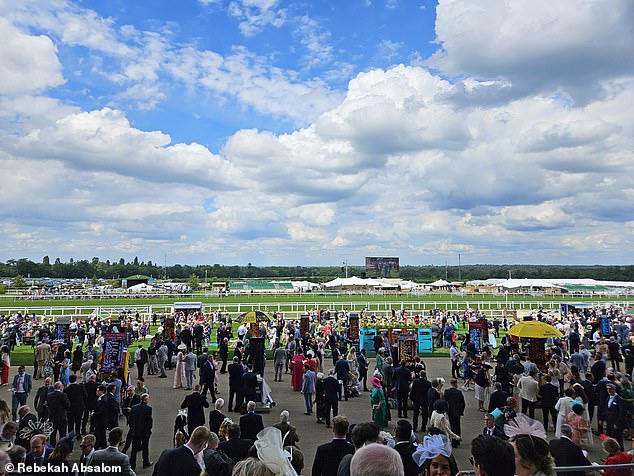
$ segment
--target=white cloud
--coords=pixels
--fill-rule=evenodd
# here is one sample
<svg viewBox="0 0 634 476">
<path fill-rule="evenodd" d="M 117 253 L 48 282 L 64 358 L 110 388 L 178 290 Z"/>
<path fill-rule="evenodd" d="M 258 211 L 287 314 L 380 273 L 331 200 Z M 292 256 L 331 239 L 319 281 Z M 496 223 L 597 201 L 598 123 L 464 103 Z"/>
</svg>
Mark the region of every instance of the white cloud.
<svg viewBox="0 0 634 476">
<path fill-rule="evenodd" d="M 0 17 L 0 36 L 2 40 L 0 44 L 0 94 L 13 95 L 34 92 L 63 84 L 62 67 L 57 57 L 56 49 L 50 39 L 45 36 L 33 36 L 25 34 L 13 26 L 5 19 Z"/>
<path fill-rule="evenodd" d="M 305 15 L 297 19 L 298 25 L 298 33 L 302 45 L 307 49 L 308 54 L 304 62 L 310 67 L 314 67 L 328 63 L 332 60 L 334 51 L 332 46 L 329 44 L 331 35 L 330 32 L 323 30 L 316 20 Z"/>
<path fill-rule="evenodd" d="M 556 2 L 527 0 L 512 1 L 496 0 L 485 2 L 477 0 L 468 1 L 442 0 L 437 7 L 436 33 L 441 49 L 432 56 L 429 63 L 449 74 L 474 76 L 480 79 L 493 79 L 506 78 L 512 82 L 514 93 L 519 95 L 542 91 L 552 93 L 560 88 L 582 104 L 601 95 L 605 79 L 634 74 L 634 62 L 627 60 L 634 42 L 634 31 L 631 27 L 634 17 L 634 12 L 630 0 L 616 0 L 608 4 L 592 1 L 561 0 Z"/>
<path fill-rule="evenodd" d="M 248 36 L 252 36 L 260 32 L 269 25 L 278 28 L 282 26 L 286 20 L 286 9 L 280 8 L 278 0 L 237 0 L 229 2 L 228 11 L 231 16 L 240 20 L 239 28 L 243 35 Z"/>
<path fill-rule="evenodd" d="M 318 115 L 332 107 L 341 99 L 341 93 L 330 89 L 324 82 L 318 79 L 310 81 L 298 81 L 292 73 L 272 66 L 266 58 L 257 56 L 243 48 L 236 48 L 231 55 L 223 56 L 210 51 L 199 51 L 192 48 L 187 48 L 174 53 L 166 65 L 167 72 L 191 87 L 209 91 L 222 97 L 235 98 L 239 103 L 251 108 L 259 113 L 281 118 L 288 118 L 297 123 L 303 125 L 315 119 Z"/>
</svg>

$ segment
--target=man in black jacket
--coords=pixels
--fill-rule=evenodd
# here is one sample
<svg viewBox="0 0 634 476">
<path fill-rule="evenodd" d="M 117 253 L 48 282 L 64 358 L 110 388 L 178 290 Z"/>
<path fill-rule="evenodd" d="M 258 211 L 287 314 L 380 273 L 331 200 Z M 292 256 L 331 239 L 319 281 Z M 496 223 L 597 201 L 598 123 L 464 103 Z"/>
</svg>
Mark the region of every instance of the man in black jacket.
<svg viewBox="0 0 634 476">
<path fill-rule="evenodd" d="M 428 411 L 428 392 L 431 387 L 431 383 L 427 380 L 425 371 L 420 371 L 412 383 L 410 394 L 410 400 L 412 400 L 414 406 L 413 411 L 414 411 L 413 420 L 413 430 L 418 432 L 418 419 L 420 413 L 421 421 L 421 428 L 425 430 L 429 416 Z"/>
<path fill-rule="evenodd" d="M 247 404 L 247 413 L 240 417 L 240 433 L 242 438 L 244 439 L 257 440 L 257 434 L 264 428 L 262 416 L 255 413 L 256 403 L 250 400 Z"/>
<path fill-rule="evenodd" d="M 243 399 L 242 394 L 242 377 L 244 373 L 244 368 L 238 357 L 233 357 L 233 363 L 228 366 L 229 378 L 229 399 L 228 410 L 229 412 L 233 411 L 238 412 L 242 404 Z M 235 396 L 235 407 L 233 406 L 234 400 Z"/>
<path fill-rule="evenodd" d="M 203 363 L 200 372 L 200 384 L 202 387 L 202 396 L 206 398 L 207 391 L 210 391 L 211 396 L 214 403 L 216 399 L 215 394 L 214 382 L 215 378 L 215 368 L 213 364 L 213 356 L 209 354 L 207 361 Z"/>
<path fill-rule="evenodd" d="M 495 382 L 495 391 L 491 393 L 489 401 L 488 412 L 490 413 L 497 408 L 506 407 L 508 395 L 509 396 L 508 392 L 504 391 L 500 382 Z"/>
<path fill-rule="evenodd" d="M 410 389 L 410 382 L 412 381 L 411 372 L 406 366 L 406 362 L 402 361 L 399 366 L 395 369 L 393 378 L 395 389 L 396 387 L 398 414 L 399 418 L 408 418 L 407 414 L 408 402 L 407 402 Z"/>
<path fill-rule="evenodd" d="M 187 443 L 177 448 L 165 450 L 160 456 L 154 467 L 153 476 L 199 476 L 201 472 L 201 468 L 196 459 L 195 455 L 203 451 L 206 446 L 211 433 L 208 428 L 202 426 L 196 428 L 190 437 Z"/>
<path fill-rule="evenodd" d="M 133 470 L 135 470 L 136 466 L 137 451 L 141 450 L 143 459 L 143 468 L 147 468 L 153 464 L 149 459 L 149 441 L 151 436 L 153 424 L 152 408 L 148 405 L 149 401 L 149 394 L 145 394 L 141 396 L 140 403 L 133 406 L 130 413 L 129 422 L 130 432 L 133 436 L 132 443 L 132 450 L 130 458 L 130 463 Z"/>
<path fill-rule="evenodd" d="M 556 427 L 557 417 L 557 411 L 555 408 L 557 402 L 559 398 L 559 386 L 551 384 L 552 379 L 549 375 L 545 377 L 546 383 L 540 386 L 538 393 L 541 402 L 543 417 L 544 428 L 547 432 L 548 430 L 549 415 L 552 420 L 553 427 Z"/>
<path fill-rule="evenodd" d="M 44 382 L 43 386 L 39 387 L 36 393 L 34 404 L 38 417 L 38 419 L 42 421 L 48 419 L 48 411 L 46 403 L 47 398 L 49 394 L 53 391 L 52 380 L 50 377 L 47 377 Z"/>
<path fill-rule="evenodd" d="M 328 377 L 323 381 L 324 391 L 325 419 L 327 428 L 330 428 L 331 414 L 331 408 L 333 418 L 338 416 L 338 403 L 339 385 L 338 381 L 334 376 L 334 370 L 331 370 Z"/>
<path fill-rule="evenodd" d="M 128 387 L 126 392 L 126 396 L 123 401 L 121 407 L 123 415 L 125 416 L 128 427 L 130 427 L 130 419 L 131 411 L 134 406 L 139 404 L 141 401 L 140 395 L 135 393 L 134 387 Z M 127 434 L 125 443 L 122 452 L 126 454 L 133 441 L 133 432 L 129 429 Z"/>
<path fill-rule="evenodd" d="M 120 406 L 115 395 L 117 388 L 115 384 L 109 384 L 107 387 L 107 392 L 105 396 L 107 404 L 108 409 L 107 418 L 107 429 L 110 430 L 114 428 L 118 427 L 118 422 L 120 411 Z"/>
<path fill-rule="evenodd" d="M 447 411 L 448 418 L 450 423 L 451 431 L 461 436 L 461 418 L 464 414 L 465 404 L 463 393 L 457 388 L 458 384 L 457 378 L 450 381 L 450 386 L 444 393 L 443 399 L 447 402 L 449 407 Z M 455 441 L 451 441 L 455 448 L 460 442 Z"/>
<path fill-rule="evenodd" d="M 222 366 L 220 372 L 221 374 L 225 374 L 227 369 L 228 352 L 228 338 L 224 337 L 222 340 L 219 344 L 219 358 L 220 358 L 222 362 Z"/>
<path fill-rule="evenodd" d="M 485 426 L 481 434 L 485 435 L 494 436 L 504 440 L 508 438 L 502 430 L 496 426 L 494 417 L 490 414 L 486 413 L 484 417 L 484 422 Z"/>
<path fill-rule="evenodd" d="M 49 438 L 52 445 L 56 446 L 58 432 L 61 439 L 67 434 L 68 419 L 67 414 L 70 409 L 70 402 L 68 397 L 63 391 L 63 384 L 57 381 L 54 385 L 54 391 L 47 396 L 47 405 L 49 412 L 49 419 L 53 425 L 53 430 Z"/>
<path fill-rule="evenodd" d="M 209 417 L 209 427 L 212 432 L 218 434 L 220 426 L 225 419 L 225 415 L 221 411 L 224 405 L 224 399 L 218 398 L 215 403 L 215 409 L 210 412 Z"/>
<path fill-rule="evenodd" d="M 394 434 L 396 443 L 394 448 L 399 454 L 403 463 L 404 471 L 404 476 L 418 476 L 420 468 L 418 466 L 413 460 L 412 455 L 417 448 L 409 441 L 412 433 L 412 425 L 406 420 L 398 420 L 395 427 Z"/>
<path fill-rule="evenodd" d="M 205 425 L 205 421 L 204 408 L 209 408 L 209 403 L 205 397 L 200 392 L 200 385 L 196 385 L 194 388 L 193 393 L 187 396 L 181 404 L 181 409 L 187 409 L 187 415 L 188 433 L 191 435 L 193 431 L 196 427 Z"/>
<path fill-rule="evenodd" d="M 549 441 L 550 452 L 555 460 L 555 466 L 559 467 L 566 466 L 581 466 L 592 465 L 583 454 L 582 449 L 575 443 L 571 440 L 572 434 L 572 428 L 566 424 L 561 424 L 561 438 Z M 565 473 L 571 476 L 586 476 L 584 471 Z"/>
<path fill-rule="evenodd" d="M 242 393 L 245 402 L 254 401 L 256 400 L 256 394 L 258 382 L 256 374 L 253 371 L 253 365 L 249 364 L 248 370 L 242 377 Z"/>
<path fill-rule="evenodd" d="M 346 441 L 346 435 L 348 431 L 349 425 L 348 419 L 344 416 L 336 416 L 333 420 L 333 440 L 328 443 L 320 445 L 317 449 L 312 469 L 312 476 L 337 476 L 338 468 L 341 461 L 345 455 L 354 453 L 354 446 Z"/>
<path fill-rule="evenodd" d="M 106 395 L 106 389 L 105 385 L 99 385 L 96 391 L 97 401 L 91 419 L 91 432 L 93 432 L 96 438 L 95 449 L 102 449 L 107 447 L 106 433 L 108 416 L 108 403 Z"/>
<path fill-rule="evenodd" d="M 70 383 L 63 392 L 67 395 L 70 402 L 70 410 L 68 413 L 68 432 L 75 432 L 78 436 L 81 435 L 81 425 L 83 414 L 85 410 L 87 395 L 85 388 L 76 382 L 77 378 L 76 375 L 70 375 L 69 380 Z"/>
<path fill-rule="evenodd" d="M 249 450 L 253 445 L 253 441 L 249 439 L 244 439 L 240 437 L 240 426 L 236 423 L 228 425 L 227 432 L 228 440 L 219 443 L 218 448 L 228 455 L 236 463 L 247 458 L 248 456 Z"/>
<path fill-rule="evenodd" d="M 97 389 L 99 385 L 97 384 L 95 375 L 90 377 L 89 381 L 83 384 L 85 390 L 87 395 L 84 414 L 82 420 L 82 433 L 86 433 L 86 426 L 87 426 L 90 414 L 97 406 Z M 93 428 L 91 424 L 91 431 L 88 433 L 93 433 Z"/>
</svg>

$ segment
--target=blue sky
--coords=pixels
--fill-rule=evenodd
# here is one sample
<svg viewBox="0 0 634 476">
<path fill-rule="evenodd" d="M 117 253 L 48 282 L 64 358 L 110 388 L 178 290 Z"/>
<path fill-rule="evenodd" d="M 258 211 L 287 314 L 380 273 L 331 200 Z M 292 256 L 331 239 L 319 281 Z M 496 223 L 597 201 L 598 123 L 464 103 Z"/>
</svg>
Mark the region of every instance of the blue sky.
<svg viewBox="0 0 634 476">
<path fill-rule="evenodd" d="M 6 40 L 0 47 L 0 166 L 7 177 L 0 193 L 0 259 L 42 256 L 113 259 L 135 257 L 170 262 L 271 265 L 361 263 L 366 255 L 400 256 L 403 264 L 453 264 L 460 252 L 464 263 L 628 263 L 634 223 L 630 197 L 634 122 L 628 104 L 633 104 L 633 6 L 629 1 L 493 1 L 365 0 L 290 2 L 278 0 L 228 0 L 108 2 L 59 0 L 0 1 L 0 32 Z"/>
</svg>

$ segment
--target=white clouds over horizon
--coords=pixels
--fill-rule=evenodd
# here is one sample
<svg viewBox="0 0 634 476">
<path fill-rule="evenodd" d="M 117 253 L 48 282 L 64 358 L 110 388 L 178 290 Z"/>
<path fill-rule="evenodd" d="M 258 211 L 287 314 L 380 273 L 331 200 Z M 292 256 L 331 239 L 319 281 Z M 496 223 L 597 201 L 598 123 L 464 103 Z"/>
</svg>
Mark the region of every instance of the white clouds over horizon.
<svg viewBox="0 0 634 476">
<path fill-rule="evenodd" d="M 398 255 L 404 264 L 440 263 L 460 252 L 468 262 L 625 263 L 634 221 L 631 153 L 634 148 L 634 71 L 624 22 L 633 11 L 627 2 L 615 2 L 610 9 L 593 2 L 547 4 L 516 2 L 439 2 L 436 25 L 439 49 L 420 66 L 402 64 L 385 69 L 366 68 L 350 80 L 344 92 L 332 87 L 325 77 L 302 78 L 295 68 L 275 64 L 275 54 L 263 55 L 238 45 L 223 53 L 173 41 L 168 30 L 160 33 L 120 24 L 66 2 L 50 0 L 32 27 L 50 31 L 50 37 L 30 32 L 25 14 L 0 3 L 0 28 L 9 43 L 29 52 L 20 56 L 0 45 L 0 137 L 4 145 L 0 160 L 8 185 L 1 190 L 0 236 L 5 258 L 50 255 L 85 257 L 96 252 L 142 254 L 152 260 L 167 253 L 173 261 L 272 264 L 330 264 L 343 258 L 359 264 L 366 254 Z M 189 143 L 174 140 L 169 124 L 145 130 L 132 119 L 135 108 L 169 108 L 171 89 L 180 86 L 217 103 L 220 111 L 228 98 L 259 114 L 296 124 L 287 132 L 243 125 L 228 136 L 216 152 L 205 146 L 205 133 Z M 103 71 L 117 88 L 105 105 L 80 106 L 61 94 L 70 77 L 59 49 L 79 44 L 95 54 L 118 58 Z M 287 19 L 282 1 L 242 0 L 234 5 L 235 18 L 250 25 L 249 35 Z M 326 32 L 311 36 L 307 29 L 297 40 L 314 53 L 316 64 L 339 60 Z M 385 51 L 398 60 L 401 43 L 385 39 Z M 307 15 L 304 25 L 316 28 Z"/>
</svg>

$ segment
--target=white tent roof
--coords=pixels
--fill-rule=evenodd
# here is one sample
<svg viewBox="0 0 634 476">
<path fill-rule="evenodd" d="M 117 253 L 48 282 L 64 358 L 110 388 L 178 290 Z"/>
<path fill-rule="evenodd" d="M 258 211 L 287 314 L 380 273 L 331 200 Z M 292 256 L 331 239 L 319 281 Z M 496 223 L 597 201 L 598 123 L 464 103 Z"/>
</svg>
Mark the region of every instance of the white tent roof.
<svg viewBox="0 0 634 476">
<path fill-rule="evenodd" d="M 429 284 L 429 286 L 436 287 L 442 287 L 451 285 L 451 283 L 442 279 L 441 279 Z"/>
<path fill-rule="evenodd" d="M 127 288 L 128 293 L 129 292 L 145 292 L 154 290 L 153 286 L 149 285 L 145 283 L 141 283 Z"/>
<path fill-rule="evenodd" d="M 500 283 L 499 282 L 499 286 L 509 289 L 524 288 L 530 287 L 539 288 L 559 288 L 563 287 L 556 284 L 549 280 L 539 279 L 527 279 L 512 279 L 506 280 Z"/>
</svg>

